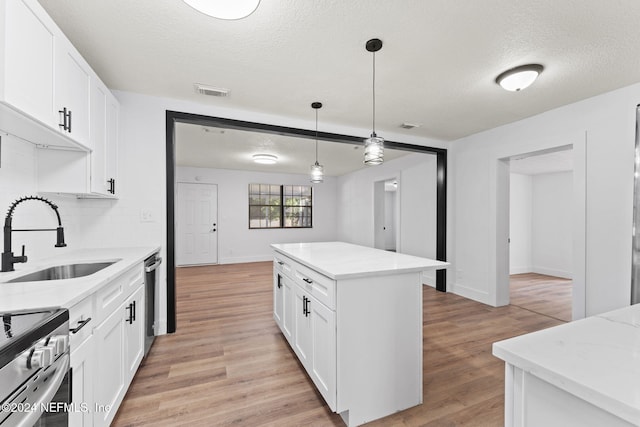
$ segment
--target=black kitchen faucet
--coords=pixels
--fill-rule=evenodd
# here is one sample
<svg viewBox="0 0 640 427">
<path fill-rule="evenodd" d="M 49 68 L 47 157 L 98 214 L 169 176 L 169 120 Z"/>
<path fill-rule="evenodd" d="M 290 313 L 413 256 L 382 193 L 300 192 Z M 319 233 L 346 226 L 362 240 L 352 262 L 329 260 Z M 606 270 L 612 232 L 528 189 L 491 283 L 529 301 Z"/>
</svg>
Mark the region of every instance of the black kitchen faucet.
<svg viewBox="0 0 640 427">
<path fill-rule="evenodd" d="M 2 254 L 1 265 L 1 272 L 5 272 L 14 271 L 14 263 L 27 263 L 27 257 L 25 254 L 25 246 L 22 244 L 22 254 L 19 256 L 15 256 L 12 251 L 12 232 L 19 231 L 57 231 L 57 242 L 54 247 L 66 247 L 64 240 L 64 230 L 62 226 L 60 215 L 58 211 L 58 206 L 43 197 L 37 196 L 25 196 L 13 202 L 10 207 L 5 218 L 4 229 L 4 250 Z M 58 227 L 54 229 L 18 229 L 12 230 L 12 221 L 13 213 L 17 205 L 28 200 L 38 200 L 43 202 L 50 206 L 57 215 Z"/>
</svg>

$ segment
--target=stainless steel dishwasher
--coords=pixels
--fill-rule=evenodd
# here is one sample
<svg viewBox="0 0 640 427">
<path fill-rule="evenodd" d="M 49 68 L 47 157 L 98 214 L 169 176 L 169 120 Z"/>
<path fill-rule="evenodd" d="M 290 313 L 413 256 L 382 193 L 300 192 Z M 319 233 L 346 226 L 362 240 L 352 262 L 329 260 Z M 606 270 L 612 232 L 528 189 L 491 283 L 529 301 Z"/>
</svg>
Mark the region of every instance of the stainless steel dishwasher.
<svg viewBox="0 0 640 427">
<path fill-rule="evenodd" d="M 159 267 L 162 262 L 162 259 L 157 252 L 144 261 L 146 301 L 146 323 L 145 350 L 144 355 L 147 355 L 156 336 L 159 322 L 158 316 L 159 312 L 159 300 L 158 302 L 159 292 L 158 287 L 160 282 L 159 277 L 160 272 Z"/>
</svg>

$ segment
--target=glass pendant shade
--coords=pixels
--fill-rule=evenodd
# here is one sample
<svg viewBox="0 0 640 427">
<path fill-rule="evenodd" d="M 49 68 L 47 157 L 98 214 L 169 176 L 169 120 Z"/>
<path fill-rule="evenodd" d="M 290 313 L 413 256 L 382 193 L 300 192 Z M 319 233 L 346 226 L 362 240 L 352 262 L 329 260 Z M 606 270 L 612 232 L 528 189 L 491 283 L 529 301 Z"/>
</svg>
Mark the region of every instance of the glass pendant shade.
<svg viewBox="0 0 640 427">
<path fill-rule="evenodd" d="M 384 139 L 378 136 L 374 133 L 372 133 L 371 137 L 365 140 L 364 161 L 364 165 L 378 165 L 383 163 L 384 151 Z"/>
<path fill-rule="evenodd" d="M 313 183 L 321 183 L 323 182 L 324 174 L 324 167 L 317 162 L 315 164 L 311 165 L 310 169 L 310 173 L 311 179 L 309 180 Z"/>
</svg>

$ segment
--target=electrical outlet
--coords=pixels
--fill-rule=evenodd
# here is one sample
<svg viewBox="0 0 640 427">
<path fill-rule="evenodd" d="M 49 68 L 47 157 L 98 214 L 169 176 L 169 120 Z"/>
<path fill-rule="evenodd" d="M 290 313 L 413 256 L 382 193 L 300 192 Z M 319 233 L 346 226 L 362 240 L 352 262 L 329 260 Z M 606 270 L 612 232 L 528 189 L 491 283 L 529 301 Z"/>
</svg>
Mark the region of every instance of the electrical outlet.
<svg viewBox="0 0 640 427">
<path fill-rule="evenodd" d="M 140 221 L 143 222 L 154 222 L 156 221 L 152 211 L 149 209 L 142 209 L 140 215 Z"/>
</svg>

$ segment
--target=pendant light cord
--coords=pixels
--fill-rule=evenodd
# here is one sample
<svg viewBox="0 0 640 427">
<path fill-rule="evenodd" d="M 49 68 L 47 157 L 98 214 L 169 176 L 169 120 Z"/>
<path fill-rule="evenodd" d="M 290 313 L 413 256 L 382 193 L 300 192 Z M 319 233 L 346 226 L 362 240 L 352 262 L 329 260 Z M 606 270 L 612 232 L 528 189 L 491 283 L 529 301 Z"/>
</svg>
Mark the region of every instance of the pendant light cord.
<svg viewBox="0 0 640 427">
<path fill-rule="evenodd" d="M 318 109 L 315 110 L 316 119 L 316 123 L 315 142 L 315 163 L 317 166 L 318 162 Z"/>
<path fill-rule="evenodd" d="M 373 53 L 373 73 L 372 92 L 373 96 L 372 109 L 373 112 L 372 117 L 372 130 L 374 136 L 375 134 L 375 98 L 376 100 L 375 93 L 375 75 L 376 71 L 375 62 L 375 50 Z"/>
</svg>

